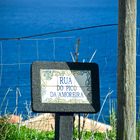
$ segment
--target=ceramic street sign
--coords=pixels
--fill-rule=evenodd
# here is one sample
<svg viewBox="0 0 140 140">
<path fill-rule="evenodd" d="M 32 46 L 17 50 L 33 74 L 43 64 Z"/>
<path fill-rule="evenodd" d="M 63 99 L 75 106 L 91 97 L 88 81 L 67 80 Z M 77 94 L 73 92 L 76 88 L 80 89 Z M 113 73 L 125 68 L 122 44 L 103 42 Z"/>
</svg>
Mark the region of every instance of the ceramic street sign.
<svg viewBox="0 0 140 140">
<path fill-rule="evenodd" d="M 46 62 L 34 62 L 32 65 L 32 100 L 33 110 L 39 112 L 95 112 L 99 111 L 100 107 L 99 88 L 99 78 L 98 65 L 94 63 L 78 63 Z"/>
<path fill-rule="evenodd" d="M 83 71 L 77 70 L 78 71 L 72 70 L 48 70 L 42 69 L 40 70 L 41 82 L 41 97 L 42 103 L 59 103 L 76 104 L 80 104 L 78 103 L 85 104 L 90 104 L 91 102 L 91 101 L 87 99 L 91 99 L 92 98 L 87 96 L 91 96 L 91 94 L 89 94 L 91 91 L 91 76 L 90 78 L 91 73 L 90 71 L 84 70 Z"/>
</svg>

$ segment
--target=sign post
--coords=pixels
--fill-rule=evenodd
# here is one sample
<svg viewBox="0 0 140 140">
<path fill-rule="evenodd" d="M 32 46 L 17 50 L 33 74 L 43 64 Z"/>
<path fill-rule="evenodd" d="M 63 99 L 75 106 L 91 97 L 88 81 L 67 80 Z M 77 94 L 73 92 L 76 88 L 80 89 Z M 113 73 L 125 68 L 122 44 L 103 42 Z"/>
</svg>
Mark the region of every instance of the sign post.
<svg viewBox="0 0 140 140">
<path fill-rule="evenodd" d="M 69 140 L 73 140 L 73 117 L 74 113 L 56 113 L 55 118 L 55 140 L 65 140 L 65 139 Z"/>
<path fill-rule="evenodd" d="M 34 62 L 32 65 L 32 105 L 33 111 L 38 112 L 52 113 L 56 113 L 55 124 L 55 139 L 58 140 L 64 140 L 62 139 L 72 140 L 73 130 L 73 114 L 76 113 L 95 113 L 99 111 L 100 110 L 100 106 L 99 83 L 99 74 L 98 65 L 94 63 L 80 63 L 48 62 Z"/>
</svg>

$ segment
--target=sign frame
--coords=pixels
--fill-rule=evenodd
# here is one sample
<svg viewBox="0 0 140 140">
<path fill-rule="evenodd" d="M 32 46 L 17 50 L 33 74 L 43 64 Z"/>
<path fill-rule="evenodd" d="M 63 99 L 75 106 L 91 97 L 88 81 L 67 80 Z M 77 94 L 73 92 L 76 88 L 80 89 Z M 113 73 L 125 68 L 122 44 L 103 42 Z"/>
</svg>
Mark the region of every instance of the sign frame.
<svg viewBox="0 0 140 140">
<path fill-rule="evenodd" d="M 34 112 L 49 113 L 97 113 L 100 109 L 100 98 L 99 79 L 99 69 L 97 64 L 95 63 L 82 63 L 64 62 L 33 62 L 31 68 L 31 92 L 32 108 Z M 55 69 L 53 70 L 86 70 L 91 71 L 91 93 L 90 93 L 92 98 L 91 100 L 92 102 L 88 104 L 78 103 L 79 104 L 63 103 L 42 103 L 41 98 L 41 81 L 40 70 L 42 69 L 51 70 Z"/>
</svg>

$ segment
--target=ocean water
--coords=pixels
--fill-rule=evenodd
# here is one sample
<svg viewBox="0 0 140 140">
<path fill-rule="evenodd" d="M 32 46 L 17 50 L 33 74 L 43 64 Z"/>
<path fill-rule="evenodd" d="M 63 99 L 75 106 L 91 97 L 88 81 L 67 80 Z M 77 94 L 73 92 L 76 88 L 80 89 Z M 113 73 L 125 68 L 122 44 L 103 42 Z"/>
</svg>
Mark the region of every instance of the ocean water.
<svg viewBox="0 0 140 140">
<path fill-rule="evenodd" d="M 79 31 L 49 35 L 50 36 L 37 37 L 33 39 L 13 40 L 4 40 L 0 42 L 0 103 L 0 110 L 2 114 L 10 112 L 20 114 L 28 114 L 30 113 L 28 109 L 30 107 L 31 97 L 31 84 L 30 73 L 31 63 L 35 61 L 54 61 L 73 62 L 71 54 L 75 55 L 75 51 L 76 43 L 77 39 L 80 39 L 80 43 L 78 61 L 81 62 L 89 62 L 95 52 L 92 62 L 98 63 L 100 72 L 100 87 L 101 105 L 110 91 L 112 93 L 107 99 L 104 107 L 102 111 L 101 116 L 103 116 L 102 121 L 106 120 L 109 113 L 110 105 L 111 101 L 115 107 L 116 105 L 117 71 L 117 33 L 118 27 L 113 25 L 114 26 L 102 27 Z M 0 38 L 13 37 L 18 37 L 31 35 L 45 33 L 62 30 L 82 27 L 86 27 L 95 25 L 116 24 L 118 21 L 118 9 L 117 4 L 107 5 L 99 5 L 97 2 L 96 5 L 90 4 L 90 1 L 87 5 L 84 0 L 76 6 L 72 0 L 71 5 L 64 3 L 58 4 L 53 4 L 53 3 L 46 5 L 41 4 L 40 6 L 36 4 L 19 3 L 15 0 L 16 1 L 15 5 L 11 3 L 4 3 L 4 2 L 0 4 Z M 137 28 L 137 94 L 137 109 L 138 111 L 139 102 L 138 102 L 140 94 L 140 71 L 139 73 L 140 65 L 140 29 Z M 137 22 L 138 21 L 137 25 L 139 25 L 139 14 Z"/>
</svg>

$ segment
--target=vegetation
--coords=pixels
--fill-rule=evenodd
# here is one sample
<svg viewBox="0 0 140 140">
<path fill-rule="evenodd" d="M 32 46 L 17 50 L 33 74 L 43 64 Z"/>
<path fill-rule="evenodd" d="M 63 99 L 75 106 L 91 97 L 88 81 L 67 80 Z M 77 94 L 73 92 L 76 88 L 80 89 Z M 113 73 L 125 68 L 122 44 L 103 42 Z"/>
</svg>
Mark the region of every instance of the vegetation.
<svg viewBox="0 0 140 140">
<path fill-rule="evenodd" d="M 115 140 L 115 138 L 112 132 L 113 131 L 107 131 L 106 133 L 96 132 L 93 133 L 92 131 L 84 131 L 82 136 L 81 140 L 91 140 L 89 139 L 96 140 Z M 76 131 L 78 130 L 74 131 L 74 140 L 77 140 L 78 138 L 78 131 Z"/>
<path fill-rule="evenodd" d="M 140 140 L 140 121 L 138 121 L 137 124 L 137 132 L 136 139 L 139 140 Z"/>
<path fill-rule="evenodd" d="M 6 117 L 2 117 L 1 119 L 0 117 L 0 139 L 3 140 L 54 140 L 55 135 L 54 132 L 55 131 L 48 131 L 50 132 L 36 130 L 34 129 L 30 129 L 25 126 L 21 126 L 20 124 L 14 124 L 8 123 L 7 119 Z M 107 131 L 104 133 L 98 132 L 86 131 L 82 131 L 80 136 L 81 138 L 81 140 L 91 140 L 89 139 L 96 140 L 116 140 L 116 118 L 115 111 L 112 111 L 112 113 L 110 117 L 110 125 L 111 125 L 113 129 L 111 131 Z M 137 125 L 137 140 L 139 140 L 140 136 L 140 122 L 138 122 Z M 78 130 L 76 127 L 74 130 L 74 140 L 78 140 L 79 134 L 78 135 Z"/>
<path fill-rule="evenodd" d="M 54 138 L 54 132 L 51 131 L 47 132 L 40 132 L 36 130 L 30 129 L 24 126 L 21 126 L 17 124 L 1 123 L 0 126 L 0 136 L 1 140 L 53 140 Z"/>
<path fill-rule="evenodd" d="M 40 132 L 36 130 L 30 129 L 24 126 L 20 126 L 17 124 L 1 123 L 0 126 L 0 136 L 1 140 L 53 140 L 54 138 L 54 132 L 52 131 L 46 132 L 42 131 Z M 94 140 L 103 140 L 107 138 L 107 134 L 109 139 L 109 140 L 113 140 L 115 139 L 111 136 L 113 136 L 111 131 L 110 131 L 106 133 L 95 132 L 94 135 Z M 83 136 L 82 139 L 84 140 L 88 140 L 92 137 L 93 133 L 90 131 L 85 131 Z M 74 132 L 74 140 L 76 140 L 78 137 L 78 132 L 76 129 Z"/>
<path fill-rule="evenodd" d="M 32 129 L 27 128 L 26 126 L 22 126 L 19 124 L 11 124 L 7 122 L 7 118 L 4 117 L 0 119 L 0 136 L 1 140 L 53 140 L 54 138 L 54 131 L 44 132 L 46 131 L 40 131 Z M 107 139 L 111 140 L 115 140 L 115 135 L 116 137 L 114 130 L 116 129 L 111 130 L 113 131 L 108 131 L 105 133 L 95 132 L 89 131 L 85 131 L 81 132 L 81 140 L 88 140 L 92 138 L 92 139 L 97 140 L 103 140 Z M 77 140 L 78 138 L 78 130 L 76 127 L 74 130 L 74 140 Z M 111 122 L 113 123 L 113 119 Z"/>
</svg>

